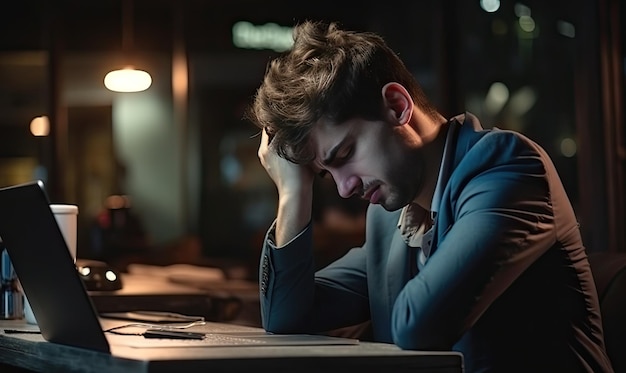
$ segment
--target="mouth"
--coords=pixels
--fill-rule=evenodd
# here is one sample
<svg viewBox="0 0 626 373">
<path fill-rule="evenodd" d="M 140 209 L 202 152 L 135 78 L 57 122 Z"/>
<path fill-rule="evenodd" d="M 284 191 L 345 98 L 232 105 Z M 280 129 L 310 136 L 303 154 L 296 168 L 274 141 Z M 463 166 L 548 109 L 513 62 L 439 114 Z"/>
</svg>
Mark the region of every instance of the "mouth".
<svg viewBox="0 0 626 373">
<path fill-rule="evenodd" d="M 367 188 L 361 197 L 362 199 L 367 200 L 372 204 L 377 204 L 381 197 L 380 186 L 381 185 L 374 185 L 374 186 Z"/>
</svg>

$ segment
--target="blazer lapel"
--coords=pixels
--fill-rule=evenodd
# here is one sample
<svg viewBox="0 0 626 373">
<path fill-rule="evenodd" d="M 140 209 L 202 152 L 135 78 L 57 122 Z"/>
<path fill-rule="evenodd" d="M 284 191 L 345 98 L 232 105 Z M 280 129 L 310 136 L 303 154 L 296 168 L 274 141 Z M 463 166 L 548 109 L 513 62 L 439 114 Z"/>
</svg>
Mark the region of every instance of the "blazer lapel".
<svg viewBox="0 0 626 373">
<path fill-rule="evenodd" d="M 465 155 L 472 146 L 481 136 L 476 134 L 483 129 L 477 118 L 472 114 L 467 112 L 451 118 L 451 126 L 457 126 L 456 130 L 457 132 L 450 145 L 454 147 L 454 155 L 452 163 L 441 180 L 443 187 L 443 196 L 440 200 L 440 205 L 437 211 L 442 212 L 449 193 L 448 184 L 450 177 L 462 160 Z M 446 218 L 447 214 L 438 213 L 434 221 L 432 244 L 430 251 L 431 256 L 436 249 L 439 241 L 452 227 L 452 221 Z"/>
</svg>

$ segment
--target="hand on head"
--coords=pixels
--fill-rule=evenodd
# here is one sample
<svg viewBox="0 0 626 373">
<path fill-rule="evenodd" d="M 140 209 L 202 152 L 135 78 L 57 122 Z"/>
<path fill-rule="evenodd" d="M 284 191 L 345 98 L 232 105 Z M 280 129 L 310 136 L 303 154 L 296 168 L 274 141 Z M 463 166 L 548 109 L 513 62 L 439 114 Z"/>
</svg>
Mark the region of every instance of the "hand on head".
<svg viewBox="0 0 626 373">
<path fill-rule="evenodd" d="M 258 157 L 262 165 L 277 187 L 280 196 L 291 193 L 299 193 L 304 189 L 310 190 L 313 186 L 314 176 L 314 172 L 306 165 L 300 165 L 289 161 L 279 156 L 272 145 L 270 137 L 265 129 L 261 132 L 261 139 L 258 151 Z"/>
</svg>

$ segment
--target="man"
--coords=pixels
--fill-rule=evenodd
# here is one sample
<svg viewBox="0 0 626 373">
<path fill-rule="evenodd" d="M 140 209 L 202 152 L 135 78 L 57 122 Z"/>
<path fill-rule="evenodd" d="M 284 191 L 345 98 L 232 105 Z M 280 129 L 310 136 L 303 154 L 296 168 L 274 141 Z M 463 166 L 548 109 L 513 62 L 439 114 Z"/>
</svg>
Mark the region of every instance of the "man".
<svg viewBox="0 0 626 373">
<path fill-rule="evenodd" d="M 403 349 L 456 350 L 463 353 L 467 372 L 612 372 L 604 344 L 598 298 L 576 218 L 555 168 L 544 150 L 523 135 L 508 130 L 483 130 L 477 118 L 468 112 L 446 120 L 428 101 L 412 75 L 378 35 L 340 30 L 337 25 L 306 21 L 295 28 L 293 50 L 272 61 L 246 116 L 262 129 L 258 157 L 276 185 L 279 198 L 277 216 L 268 233 L 262 251 L 260 269 L 260 291 L 263 328 L 274 333 L 322 332 L 370 321 L 375 341 L 394 343 Z M 321 270 L 314 271 L 311 214 L 313 182 L 316 174 L 332 176 L 341 197 L 359 196 L 371 202 L 367 214 L 365 243 Z"/>
</svg>

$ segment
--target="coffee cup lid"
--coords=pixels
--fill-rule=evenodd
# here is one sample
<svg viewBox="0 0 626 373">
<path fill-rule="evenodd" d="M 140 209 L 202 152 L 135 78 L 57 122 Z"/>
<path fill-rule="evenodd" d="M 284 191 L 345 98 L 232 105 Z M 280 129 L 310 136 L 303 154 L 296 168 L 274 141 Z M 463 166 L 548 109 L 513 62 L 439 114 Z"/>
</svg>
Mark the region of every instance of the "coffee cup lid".
<svg viewBox="0 0 626 373">
<path fill-rule="evenodd" d="M 78 207 L 77 205 L 65 204 L 50 204 L 50 207 L 54 214 L 78 214 Z"/>
</svg>

